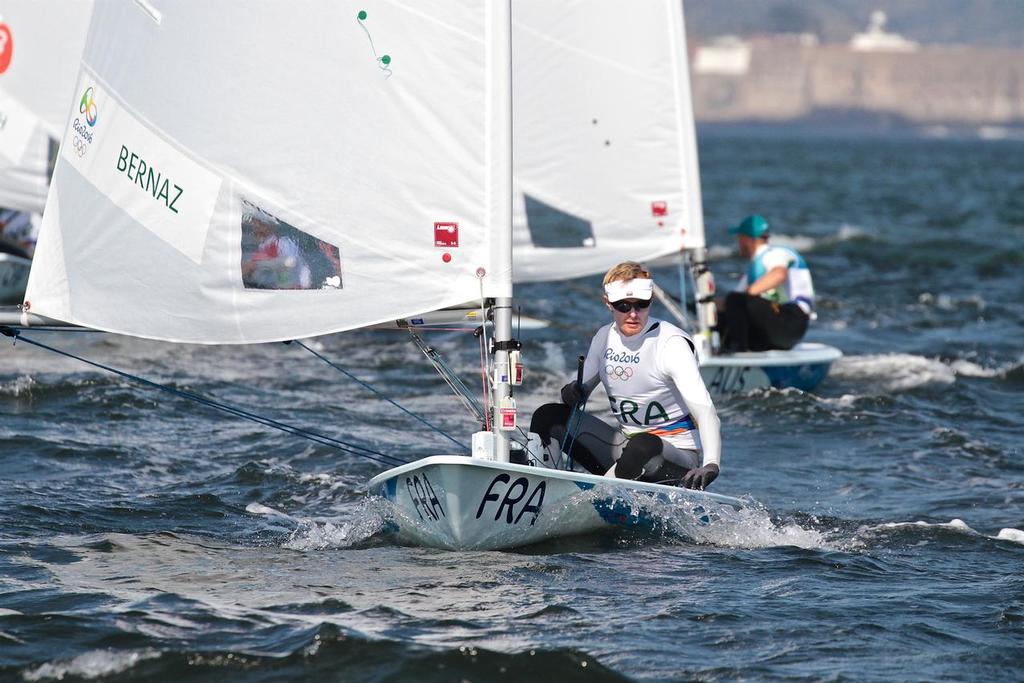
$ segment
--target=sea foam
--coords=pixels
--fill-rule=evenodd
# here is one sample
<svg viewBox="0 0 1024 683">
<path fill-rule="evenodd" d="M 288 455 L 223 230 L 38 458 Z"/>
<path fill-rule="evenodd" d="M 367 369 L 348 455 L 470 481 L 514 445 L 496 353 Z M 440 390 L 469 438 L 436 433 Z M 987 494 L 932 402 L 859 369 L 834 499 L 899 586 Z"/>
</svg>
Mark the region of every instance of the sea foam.
<svg viewBox="0 0 1024 683">
<path fill-rule="evenodd" d="M 161 653 L 153 649 L 125 651 L 109 650 L 89 651 L 72 659 L 47 663 L 23 673 L 24 679 L 29 681 L 60 680 L 70 677 L 94 679 L 123 673 L 142 661 L 159 657 Z"/>
</svg>

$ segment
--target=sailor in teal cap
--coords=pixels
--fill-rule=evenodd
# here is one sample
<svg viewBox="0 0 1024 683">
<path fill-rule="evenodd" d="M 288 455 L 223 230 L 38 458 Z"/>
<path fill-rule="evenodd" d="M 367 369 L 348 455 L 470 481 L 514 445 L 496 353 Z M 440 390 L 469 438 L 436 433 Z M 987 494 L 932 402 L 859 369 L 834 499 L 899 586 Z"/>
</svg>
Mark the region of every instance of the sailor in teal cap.
<svg viewBox="0 0 1024 683">
<path fill-rule="evenodd" d="M 772 349 L 790 349 L 802 339 L 814 314 L 814 292 L 810 272 L 804 259 L 794 250 L 788 247 L 769 245 L 770 224 L 764 217 L 755 214 L 746 217 L 737 225 L 729 229 L 729 233 L 737 236 L 739 254 L 749 260 L 747 269 L 734 291 L 721 302 L 718 329 L 722 337 L 722 347 L 725 352 L 760 351 Z"/>
</svg>

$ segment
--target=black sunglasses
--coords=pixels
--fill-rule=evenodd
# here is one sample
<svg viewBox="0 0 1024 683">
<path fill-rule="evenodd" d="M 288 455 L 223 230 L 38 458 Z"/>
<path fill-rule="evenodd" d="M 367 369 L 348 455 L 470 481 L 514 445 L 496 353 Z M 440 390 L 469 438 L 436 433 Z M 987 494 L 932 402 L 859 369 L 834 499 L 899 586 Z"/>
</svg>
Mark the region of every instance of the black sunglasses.
<svg viewBox="0 0 1024 683">
<path fill-rule="evenodd" d="M 634 309 L 641 310 L 648 308 L 653 300 L 649 299 L 647 300 L 641 300 L 631 301 L 623 300 L 611 303 L 611 306 L 617 311 L 621 313 L 628 313 Z"/>
</svg>

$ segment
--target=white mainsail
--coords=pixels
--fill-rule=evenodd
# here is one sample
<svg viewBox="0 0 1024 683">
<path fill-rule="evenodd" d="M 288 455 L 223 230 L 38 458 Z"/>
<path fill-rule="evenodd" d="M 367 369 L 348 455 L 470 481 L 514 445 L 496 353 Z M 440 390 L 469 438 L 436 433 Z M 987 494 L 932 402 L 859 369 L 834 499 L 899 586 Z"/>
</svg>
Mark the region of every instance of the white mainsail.
<svg viewBox="0 0 1024 683">
<path fill-rule="evenodd" d="M 97 4 L 73 100 L 79 105 L 67 125 L 25 299 L 32 312 L 92 328 L 150 338 L 199 343 L 250 343 L 296 338 L 356 328 L 486 297 L 511 296 L 510 218 L 511 164 L 507 6 L 487 0 L 253 2 L 249 0 L 141 0 Z"/>
<path fill-rule="evenodd" d="M 92 0 L 5 0 L 0 5 L 0 207 L 40 213 L 45 203 L 52 166 L 67 117 L 91 14 Z"/>
<path fill-rule="evenodd" d="M 513 5 L 515 197 L 514 206 L 515 282 L 567 279 L 601 272 L 625 259 L 645 261 L 686 249 L 704 248 L 705 240 L 683 13 L 681 0 L 649 0 L 633 3 L 613 3 L 596 0 L 516 0 Z"/>
</svg>

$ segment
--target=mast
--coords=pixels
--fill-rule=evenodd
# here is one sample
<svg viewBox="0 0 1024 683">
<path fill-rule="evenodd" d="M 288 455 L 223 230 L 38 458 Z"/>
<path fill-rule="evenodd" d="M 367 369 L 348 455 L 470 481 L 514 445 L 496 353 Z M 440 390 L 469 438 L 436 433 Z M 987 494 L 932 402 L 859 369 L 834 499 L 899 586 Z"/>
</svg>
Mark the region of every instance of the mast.
<svg viewBox="0 0 1024 683">
<path fill-rule="evenodd" d="M 694 338 L 700 360 L 706 358 L 718 351 L 718 336 L 714 329 L 717 325 L 714 278 L 708 264 L 695 124 L 690 77 L 683 2 L 671 4 L 671 24 L 669 30 L 672 46 L 673 64 L 678 71 L 675 79 L 680 159 L 685 192 L 688 196 L 688 228 L 690 232 L 689 243 L 680 255 L 680 305 L 685 307 L 684 264 L 688 265 L 694 282 L 694 295 L 696 307 L 696 328 Z"/>
<path fill-rule="evenodd" d="M 506 82 L 498 86 L 494 101 L 499 110 L 494 122 L 499 128 L 497 136 L 503 146 L 507 163 L 499 165 L 494 171 L 498 176 L 499 196 L 492 198 L 499 207 L 502 224 L 495 233 L 497 261 L 508 266 L 507 271 L 510 281 L 512 269 L 512 207 L 513 185 L 512 150 L 513 139 L 512 132 L 512 17 L 511 0 L 492 4 L 495 12 L 503 13 L 490 25 L 503 27 L 502 35 L 496 36 L 493 58 L 507 65 Z M 512 297 L 496 297 L 493 309 L 494 333 L 492 350 L 492 410 L 491 429 L 496 438 L 494 455 L 497 462 L 509 462 L 510 434 L 515 427 L 516 417 L 515 405 L 511 395 L 514 368 L 510 366 L 510 350 L 519 345 L 512 340 Z"/>
</svg>

